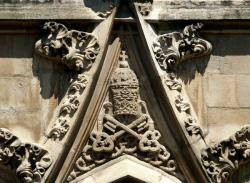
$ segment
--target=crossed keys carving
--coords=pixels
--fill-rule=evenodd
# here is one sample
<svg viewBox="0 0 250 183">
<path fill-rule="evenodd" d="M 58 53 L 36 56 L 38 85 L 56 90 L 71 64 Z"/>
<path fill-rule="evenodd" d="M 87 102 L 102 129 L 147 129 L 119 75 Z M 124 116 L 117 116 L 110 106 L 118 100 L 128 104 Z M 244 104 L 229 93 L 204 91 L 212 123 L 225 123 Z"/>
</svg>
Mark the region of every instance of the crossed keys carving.
<svg viewBox="0 0 250 183">
<path fill-rule="evenodd" d="M 141 101 L 139 102 L 146 112 L 145 114 L 142 114 L 136 119 L 127 125 L 122 122 L 118 120 L 110 114 L 112 104 L 108 102 L 105 106 L 108 108 L 108 112 L 104 115 L 103 120 L 104 121 L 103 126 L 102 132 L 93 132 L 90 137 L 93 142 L 92 147 L 94 151 L 99 152 L 109 152 L 113 151 L 115 147 L 115 143 L 118 138 L 126 134 L 126 133 L 135 138 L 128 138 L 134 141 L 138 141 L 138 147 L 140 151 L 144 152 L 157 153 L 157 152 L 162 153 L 162 158 L 166 160 L 169 158 L 170 154 L 166 152 L 165 147 L 158 142 L 161 135 L 159 131 L 154 129 L 153 121 L 151 119 L 148 114 L 145 103 Z M 122 144 L 118 144 L 123 148 L 119 151 L 131 152 L 136 151 L 137 147 L 126 149 L 124 142 L 120 143 Z M 137 145 L 137 143 L 127 142 L 128 143 L 132 143 L 133 145 Z M 112 156 L 116 156 L 121 153 L 116 153 Z M 106 129 L 108 132 L 104 132 Z M 111 133 L 110 135 L 107 133 Z M 117 151 L 117 146 L 116 149 Z"/>
</svg>

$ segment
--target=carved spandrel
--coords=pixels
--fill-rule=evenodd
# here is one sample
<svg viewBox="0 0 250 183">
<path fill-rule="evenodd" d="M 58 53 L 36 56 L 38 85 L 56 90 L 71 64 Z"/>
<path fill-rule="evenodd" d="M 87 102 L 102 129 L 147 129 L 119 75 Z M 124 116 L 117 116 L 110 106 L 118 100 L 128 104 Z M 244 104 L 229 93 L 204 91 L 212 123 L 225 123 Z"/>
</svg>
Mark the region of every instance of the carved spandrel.
<svg viewBox="0 0 250 183">
<path fill-rule="evenodd" d="M 110 81 L 108 101 L 104 102 L 103 109 L 104 113 L 98 122 L 97 127 L 91 134 L 87 143 L 83 149 L 81 155 L 77 160 L 73 169 L 68 178 L 68 182 L 100 165 L 125 154 L 131 155 L 179 178 L 181 178 L 177 164 L 169 150 L 163 145 L 159 141 L 161 134 L 155 127 L 155 125 L 148 111 L 146 103 L 140 99 L 140 91 L 139 82 L 134 72 L 130 69 L 127 60 L 126 62 L 127 55 L 123 52 L 122 52 L 119 63 L 119 67 L 113 73 Z"/>
<path fill-rule="evenodd" d="M 222 141 L 219 143 L 207 148 L 203 150 L 201 157 L 203 166 L 209 178 L 212 183 L 231 183 L 233 175 L 241 165 L 246 163 L 250 161 L 250 126 L 248 125 L 235 133 L 235 134 L 226 140 Z"/>
<path fill-rule="evenodd" d="M 43 176 L 52 163 L 52 158 L 49 154 L 48 151 L 36 145 L 31 144 L 27 143 L 23 143 L 14 135 L 8 130 L 0 127 L 0 164 L 4 165 L 10 168 L 15 171 L 18 178 L 22 183 L 40 183 Z"/>
</svg>

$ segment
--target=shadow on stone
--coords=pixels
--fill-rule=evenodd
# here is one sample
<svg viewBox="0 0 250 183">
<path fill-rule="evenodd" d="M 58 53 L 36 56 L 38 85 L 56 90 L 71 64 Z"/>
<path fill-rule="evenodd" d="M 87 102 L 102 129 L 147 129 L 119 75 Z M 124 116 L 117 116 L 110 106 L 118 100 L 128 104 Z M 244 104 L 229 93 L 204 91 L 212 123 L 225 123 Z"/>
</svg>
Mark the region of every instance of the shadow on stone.
<svg viewBox="0 0 250 183">
<path fill-rule="evenodd" d="M 42 57 L 37 54 L 34 54 L 32 66 L 33 75 L 39 79 L 40 83 L 40 89 L 41 87 L 40 93 L 43 98 L 44 99 L 48 99 L 52 97 L 57 98 L 59 103 L 65 94 L 70 83 L 70 80 L 72 76 L 72 73 L 68 71 L 68 70 L 65 65 L 59 64 L 57 63 Z"/>
<path fill-rule="evenodd" d="M 195 77 L 196 72 L 197 72 L 202 75 L 204 75 L 206 68 L 210 59 L 210 56 L 203 56 L 205 57 L 200 57 L 186 61 L 185 61 L 176 67 L 176 74 L 178 78 L 179 78 L 186 84 L 190 83 Z"/>
</svg>

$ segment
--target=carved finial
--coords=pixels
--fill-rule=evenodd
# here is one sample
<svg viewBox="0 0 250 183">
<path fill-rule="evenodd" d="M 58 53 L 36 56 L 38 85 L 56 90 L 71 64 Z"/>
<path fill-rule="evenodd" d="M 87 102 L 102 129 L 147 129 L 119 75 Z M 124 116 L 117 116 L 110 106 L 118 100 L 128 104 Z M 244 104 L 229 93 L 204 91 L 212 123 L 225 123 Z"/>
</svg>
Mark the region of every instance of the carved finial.
<svg viewBox="0 0 250 183">
<path fill-rule="evenodd" d="M 210 54 L 212 50 L 212 46 L 211 43 L 202 38 L 198 35 L 198 31 L 202 28 L 203 24 L 201 23 L 196 23 L 198 24 L 193 24 L 185 27 L 183 31 L 184 32 L 176 32 L 164 34 L 157 37 L 156 41 L 153 42 L 152 48 L 155 55 L 155 57 L 162 69 L 170 71 L 174 69 L 175 66 L 184 61 L 195 57 L 206 55 Z"/>
<path fill-rule="evenodd" d="M 90 33 L 73 30 L 69 30 L 62 24 L 55 22 L 46 22 L 43 27 L 47 34 L 42 38 L 36 42 L 35 49 L 37 53 L 50 59 L 55 60 L 66 65 L 69 69 L 77 71 L 85 71 L 90 69 L 98 54 L 100 50 L 99 44 L 95 36 Z"/>
</svg>

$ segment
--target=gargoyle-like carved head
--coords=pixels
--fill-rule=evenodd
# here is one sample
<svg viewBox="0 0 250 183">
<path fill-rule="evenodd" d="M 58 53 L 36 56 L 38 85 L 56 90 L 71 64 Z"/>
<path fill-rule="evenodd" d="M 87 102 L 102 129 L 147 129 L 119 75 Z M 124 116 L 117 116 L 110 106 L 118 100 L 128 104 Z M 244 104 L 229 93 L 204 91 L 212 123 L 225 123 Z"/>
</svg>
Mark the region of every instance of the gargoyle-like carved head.
<svg viewBox="0 0 250 183">
<path fill-rule="evenodd" d="M 84 32 L 74 30 L 68 31 L 68 29 L 62 24 L 54 22 L 48 22 L 44 24 L 43 28 L 45 32 L 45 36 L 39 40 L 37 42 L 35 46 L 36 52 L 43 56 L 48 58 L 62 63 L 66 65 L 70 69 L 77 71 L 87 70 L 91 67 L 97 56 L 99 52 L 99 45 L 96 38 L 92 34 Z"/>
</svg>

